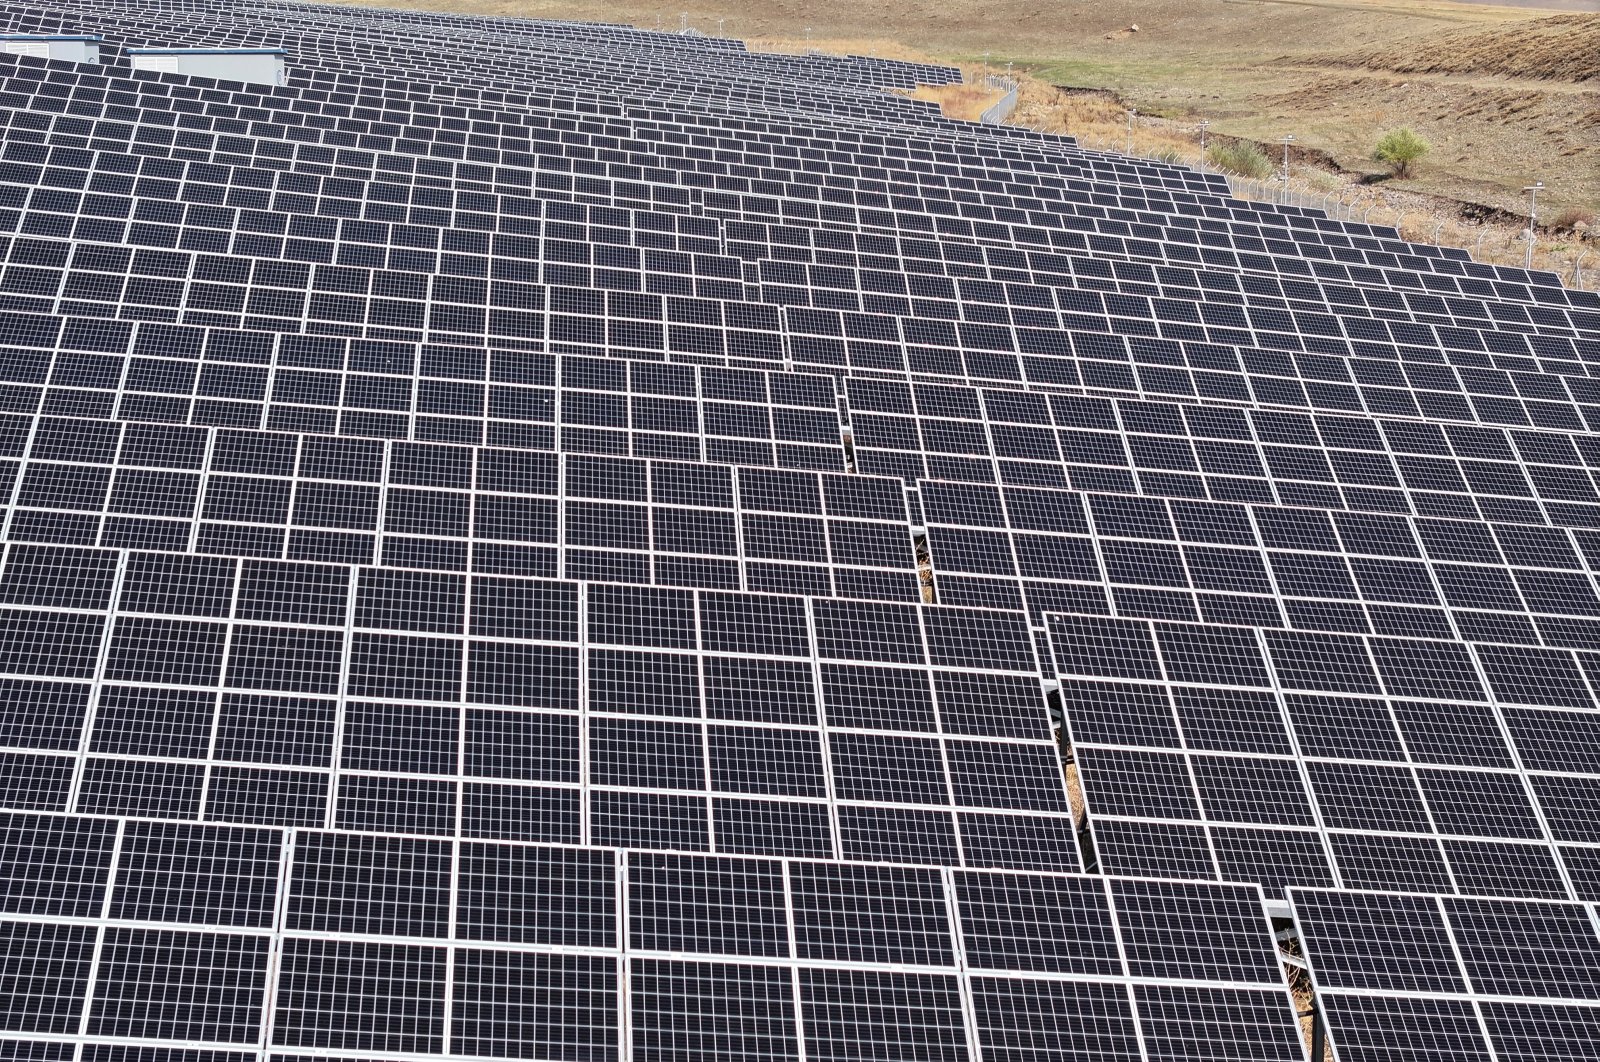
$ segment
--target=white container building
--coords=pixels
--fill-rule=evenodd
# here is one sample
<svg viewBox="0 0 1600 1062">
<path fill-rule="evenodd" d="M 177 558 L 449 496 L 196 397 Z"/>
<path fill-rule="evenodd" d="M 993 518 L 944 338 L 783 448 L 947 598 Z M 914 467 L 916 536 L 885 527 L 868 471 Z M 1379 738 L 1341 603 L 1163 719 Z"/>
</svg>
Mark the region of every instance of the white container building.
<svg viewBox="0 0 1600 1062">
<path fill-rule="evenodd" d="M 169 48 L 147 47 L 127 49 L 131 64 L 135 70 L 148 70 L 200 76 L 221 80 L 270 85 L 285 84 L 284 50 L 280 48 Z"/>
<path fill-rule="evenodd" d="M 95 35 L 0 34 L 0 52 L 64 61 L 97 64 L 102 37 Z"/>
</svg>

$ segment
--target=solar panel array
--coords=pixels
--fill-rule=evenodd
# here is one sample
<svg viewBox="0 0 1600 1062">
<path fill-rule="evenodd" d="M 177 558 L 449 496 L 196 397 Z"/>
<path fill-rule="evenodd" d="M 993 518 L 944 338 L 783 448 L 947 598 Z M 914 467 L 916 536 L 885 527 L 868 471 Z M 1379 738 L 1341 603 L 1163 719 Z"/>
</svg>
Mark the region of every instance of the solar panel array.
<svg viewBox="0 0 1600 1062">
<path fill-rule="evenodd" d="M 890 89 L 960 81 L 956 69 L 864 57 L 756 54 L 731 40 L 612 26 L 297 4 L 99 0 L 91 5 L 7 4 L 0 34 L 98 34 L 97 66 L 0 53 L 0 705 L 0 1055 L 88 1062 L 350 1059 L 1304 1059 L 1306 1049 L 1273 930 L 1295 923 L 1339 1059 L 1579 1057 L 1596 1034 L 1600 778 L 1600 297 L 1382 229 L 1230 198 L 1219 177 L 1082 149 L 1070 139 L 954 122 Z M 131 68 L 129 48 L 283 47 L 287 84 L 271 87 Z"/>
</svg>

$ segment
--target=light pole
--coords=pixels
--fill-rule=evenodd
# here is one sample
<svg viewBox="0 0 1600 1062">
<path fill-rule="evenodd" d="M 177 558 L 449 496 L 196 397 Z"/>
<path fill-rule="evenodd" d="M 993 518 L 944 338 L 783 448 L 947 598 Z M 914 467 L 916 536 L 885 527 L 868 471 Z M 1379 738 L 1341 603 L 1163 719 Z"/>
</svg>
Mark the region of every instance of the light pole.
<svg viewBox="0 0 1600 1062">
<path fill-rule="evenodd" d="M 1283 189 L 1283 201 L 1286 205 L 1288 201 L 1288 189 L 1290 174 L 1290 145 L 1294 142 L 1295 138 L 1293 134 L 1285 134 L 1282 139 L 1283 147 L 1283 161 L 1281 177 Z"/>
<path fill-rule="evenodd" d="M 1206 134 L 1210 123 L 1208 119 L 1202 119 L 1199 123 L 1200 172 L 1205 172 L 1206 162 Z"/>
<path fill-rule="evenodd" d="M 1544 188 L 1541 180 L 1521 189 L 1529 194 L 1529 220 L 1526 234 L 1527 238 L 1525 253 L 1525 269 L 1531 269 L 1533 260 L 1536 218 L 1536 201 L 1537 193 Z"/>
<path fill-rule="evenodd" d="M 1138 112 L 1136 108 L 1130 108 L 1127 115 L 1127 154 L 1133 155 L 1133 132 L 1134 120 Z"/>
<path fill-rule="evenodd" d="M 718 24 L 718 34 L 719 38 L 725 36 L 724 31 L 725 18 L 718 18 L 717 22 Z"/>
</svg>

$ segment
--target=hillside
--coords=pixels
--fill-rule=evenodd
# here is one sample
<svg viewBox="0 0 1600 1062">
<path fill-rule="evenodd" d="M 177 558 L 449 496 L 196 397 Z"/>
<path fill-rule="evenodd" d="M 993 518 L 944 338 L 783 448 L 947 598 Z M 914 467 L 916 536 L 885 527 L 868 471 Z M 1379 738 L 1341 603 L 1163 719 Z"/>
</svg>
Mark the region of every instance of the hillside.
<svg viewBox="0 0 1600 1062">
<path fill-rule="evenodd" d="M 1600 196 L 1600 14 L 1546 14 L 1488 6 L 1330 1 L 1325 4 L 1204 2 L 1172 13 L 1170 22 L 1162 2 L 1124 5 L 1139 33 L 1087 27 L 1061 58 L 1028 63 L 1033 72 L 1057 85 L 1112 89 L 1143 112 L 1190 119 L 1209 118 L 1214 130 L 1272 142 L 1291 132 L 1301 147 L 1323 152 L 1348 170 L 1378 172 L 1368 156 L 1381 130 L 1409 124 L 1434 144 L 1434 151 L 1405 188 L 1512 211 L 1523 208 L 1521 188 L 1535 179 L 1546 182 L 1551 210 L 1595 211 Z"/>
<path fill-rule="evenodd" d="M 1416 40 L 1402 40 L 1391 46 L 1328 58 L 1328 64 L 1409 73 L 1487 74 L 1501 77 L 1573 82 L 1600 80 L 1600 14 L 1570 14 L 1514 23 L 1492 29 L 1439 33 Z"/>
</svg>

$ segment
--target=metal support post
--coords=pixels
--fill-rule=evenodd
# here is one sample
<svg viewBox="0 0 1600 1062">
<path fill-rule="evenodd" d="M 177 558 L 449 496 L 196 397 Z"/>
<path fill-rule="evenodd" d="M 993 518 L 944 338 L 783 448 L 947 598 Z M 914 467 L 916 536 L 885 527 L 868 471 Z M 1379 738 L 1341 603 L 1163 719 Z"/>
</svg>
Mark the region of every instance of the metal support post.
<svg viewBox="0 0 1600 1062">
<path fill-rule="evenodd" d="M 1529 194 L 1528 226 L 1526 232 L 1525 268 L 1532 269 L 1536 232 L 1537 210 L 1536 202 L 1537 194 L 1544 186 L 1542 181 L 1536 181 L 1532 185 L 1524 187 L 1523 191 Z"/>
</svg>

